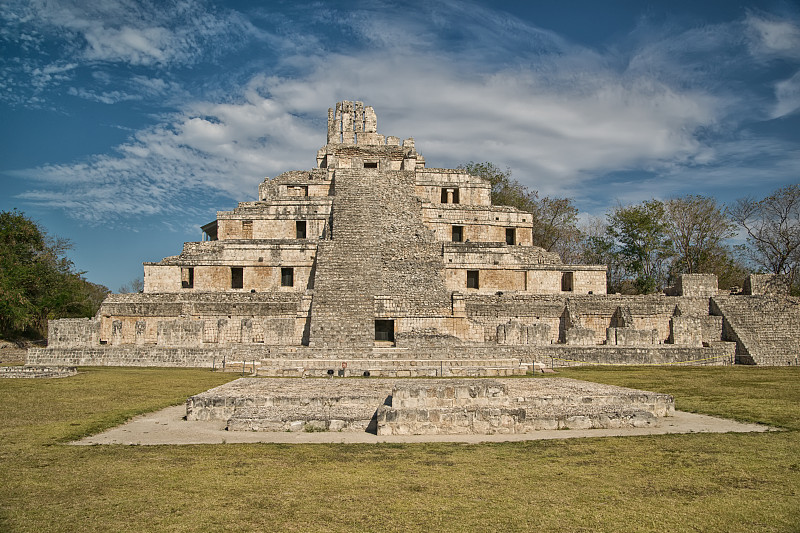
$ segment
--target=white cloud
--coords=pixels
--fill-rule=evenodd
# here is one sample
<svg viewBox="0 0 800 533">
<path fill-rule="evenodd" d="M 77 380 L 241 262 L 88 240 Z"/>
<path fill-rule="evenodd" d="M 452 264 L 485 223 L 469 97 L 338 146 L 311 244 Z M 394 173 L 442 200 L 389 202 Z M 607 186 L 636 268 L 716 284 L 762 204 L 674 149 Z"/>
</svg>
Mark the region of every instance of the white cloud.
<svg viewBox="0 0 800 533">
<path fill-rule="evenodd" d="M 796 72 L 791 78 L 778 82 L 775 86 L 776 104 L 772 115 L 774 119 L 796 112 L 800 107 L 800 72 Z"/>
<path fill-rule="evenodd" d="M 39 107 L 47 96 L 46 91 L 78 78 L 79 69 L 89 70 L 110 67 L 144 67 L 163 73 L 174 67 L 189 66 L 214 58 L 249 41 L 261 39 L 264 35 L 237 12 L 217 10 L 206 2 L 187 2 L 179 0 L 104 0 L 100 2 L 79 2 L 67 0 L 32 0 L 0 4 L 0 43 L 8 44 L 0 58 L 0 98 L 12 104 Z M 74 87 L 70 93 L 106 103 L 135 98 L 99 91 L 94 86 Z"/>
<path fill-rule="evenodd" d="M 800 28 L 794 21 L 777 19 L 750 14 L 746 20 L 751 38 L 752 53 L 760 56 L 764 56 L 800 58 Z"/>
<path fill-rule="evenodd" d="M 235 13 L 217 14 L 201 3 L 190 3 L 175 1 L 161 1 L 157 2 L 114 0 L 85 4 L 59 0 L 39 1 L 30 2 L 39 31 L 60 34 L 73 42 L 83 60 L 126 63 L 137 65 L 191 64 L 216 47 L 224 47 L 240 39 L 254 30 L 247 21 Z M 203 47 L 204 42 L 214 39 L 214 47 Z"/>
<path fill-rule="evenodd" d="M 489 160 L 513 167 L 516 177 L 548 194 L 577 190 L 582 180 L 600 171 L 644 165 L 658 167 L 695 156 L 701 149 L 691 132 L 698 126 L 714 120 L 710 97 L 696 93 L 681 93 L 658 81 L 640 77 L 622 81 L 613 73 L 600 69 L 582 74 L 571 72 L 553 73 L 545 84 L 529 70 L 507 71 L 464 79 L 452 58 L 401 54 L 397 56 L 369 53 L 356 57 L 331 55 L 320 59 L 314 69 L 302 78 L 255 77 L 236 103 L 198 102 L 158 127 L 143 131 L 119 149 L 120 156 L 102 156 L 83 164 L 46 167 L 36 171 L 40 178 L 71 183 L 68 195 L 98 199 L 87 216 L 165 211 L 188 191 L 213 190 L 239 200 L 251 198 L 262 175 L 313 167 L 315 150 L 324 143 L 326 108 L 341 99 L 362 99 L 377 109 L 382 134 L 417 137 L 417 146 L 432 166 L 454 165 L 472 160 Z M 47 198 L 28 193 L 26 200 L 47 202 Z"/>
<path fill-rule="evenodd" d="M 95 219 L 182 210 L 188 201 L 195 206 L 219 206 L 217 194 L 236 200 L 253 199 L 262 176 L 313 167 L 316 149 L 325 142 L 326 108 L 341 100 L 362 100 L 376 108 L 381 134 L 414 137 L 429 166 L 453 166 L 470 161 L 490 161 L 512 168 L 515 177 L 544 194 L 567 195 L 589 203 L 601 187 L 596 178 L 617 171 L 635 171 L 653 174 L 653 179 L 627 185 L 620 179 L 611 184 L 627 195 L 658 196 L 696 178 L 698 170 L 725 164 L 734 145 L 745 154 L 758 150 L 754 143 L 707 144 L 737 120 L 731 109 L 739 109 L 748 96 L 717 89 L 726 83 L 709 63 L 735 63 L 728 47 L 741 24 L 662 34 L 627 53 L 589 50 L 567 43 L 555 36 L 505 16 L 472 15 L 462 26 L 461 19 L 446 21 L 446 13 L 430 13 L 442 19 L 433 26 L 413 15 L 397 20 L 395 12 L 374 11 L 340 19 L 323 14 L 346 30 L 354 25 L 367 28 L 368 46 L 344 54 L 325 51 L 287 60 L 295 68 L 291 77 L 264 74 L 253 77 L 238 94 L 212 100 L 197 97 L 154 127 L 138 132 L 113 155 L 102 155 L 77 164 L 52 165 L 24 172 L 25 177 L 48 182 L 47 193 L 34 189 L 22 197 L 59 208 L 68 200 L 78 216 Z M 157 33 L 133 35 L 119 50 L 99 47 L 109 56 L 170 61 L 160 39 L 170 39 Z M 436 46 L 437 24 L 455 26 L 464 33 L 465 48 Z M 156 77 L 134 80 L 153 95 L 168 90 L 170 82 Z M 492 61 L 513 45 L 520 47 L 514 61 Z M 125 94 L 75 92 L 87 98 L 125 98 Z M 384 27 L 389 19 L 396 21 L 391 32 L 375 37 L 372 30 Z M 788 107 L 794 95 L 789 85 L 779 97 Z M 515 30 L 512 37 L 498 39 L 508 27 Z M 720 185 L 736 183 L 721 177 Z M 709 72 L 696 74 L 706 65 Z"/>
</svg>

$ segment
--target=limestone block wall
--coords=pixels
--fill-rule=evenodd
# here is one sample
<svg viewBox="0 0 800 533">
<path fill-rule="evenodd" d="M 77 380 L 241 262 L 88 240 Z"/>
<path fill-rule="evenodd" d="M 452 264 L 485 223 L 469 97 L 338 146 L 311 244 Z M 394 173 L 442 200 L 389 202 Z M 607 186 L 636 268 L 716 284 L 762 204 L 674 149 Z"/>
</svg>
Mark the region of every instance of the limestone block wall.
<svg viewBox="0 0 800 533">
<path fill-rule="evenodd" d="M 70 319 L 52 320 L 48 321 L 48 346 L 58 347 L 75 346 L 95 346 L 99 344 L 100 326 L 100 321 L 93 318 L 79 318 L 75 319 Z"/>
<path fill-rule="evenodd" d="M 480 294 L 464 291 L 464 306 L 467 317 L 476 324 L 485 327 L 485 342 L 497 342 L 497 327 L 513 319 L 526 324 L 545 324 L 549 326 L 549 343 L 560 342 L 560 333 L 573 325 L 564 323 L 567 300 L 580 322 L 580 327 L 593 332 L 593 344 L 600 345 L 609 342 L 608 329 L 613 327 L 613 318 L 620 308 L 629 309 L 631 324 L 621 333 L 623 342 L 642 342 L 650 345 L 670 342 L 673 316 L 677 308 L 683 310 L 683 316 L 695 316 L 698 320 L 700 345 L 720 340 L 721 326 L 719 319 L 708 315 L 708 299 L 671 297 L 659 295 L 630 296 L 618 295 L 566 295 L 562 294 L 540 295 L 515 293 L 493 294 Z M 617 333 L 613 332 L 613 340 L 617 342 Z M 697 345 L 696 339 L 689 344 Z"/>
<path fill-rule="evenodd" d="M 441 189 L 458 189 L 458 204 L 465 205 L 483 206 L 488 207 L 491 203 L 490 197 L 491 187 L 488 182 L 457 169 L 426 168 L 417 170 L 416 175 L 416 195 L 425 201 L 434 204 L 440 204 L 442 198 Z"/>
<path fill-rule="evenodd" d="M 492 208 L 446 204 L 426 204 L 423 208 L 423 218 L 426 225 L 434 231 L 437 240 L 444 242 L 453 242 L 453 225 L 461 228 L 461 241 L 506 243 L 506 230 L 513 228 L 515 232 L 514 245 L 532 246 L 532 223 L 530 214 L 506 207 Z"/>
<path fill-rule="evenodd" d="M 668 342 L 674 344 L 693 346 L 701 346 L 722 340 L 723 320 L 722 316 L 673 316 L 670 323 L 671 332 Z"/>
<path fill-rule="evenodd" d="M 242 203 L 232 211 L 217 212 L 217 236 L 219 240 L 254 239 L 296 239 L 297 235 L 295 222 L 306 222 L 306 239 L 317 239 L 323 236 L 325 224 L 330 216 L 332 201 L 330 197 L 294 197 L 274 199 L 266 202 L 254 202 Z"/>
<path fill-rule="evenodd" d="M 743 292 L 746 295 L 788 296 L 790 287 L 787 278 L 783 276 L 771 274 L 751 274 L 745 281 Z"/>
<path fill-rule="evenodd" d="M 330 143 L 321 149 L 317 156 L 319 167 L 328 171 L 340 169 L 373 169 L 379 171 L 387 171 L 402 170 L 413 171 L 419 167 L 424 167 L 424 158 L 415 152 L 413 139 L 405 139 L 401 145 L 399 138 L 390 136 L 385 139 L 385 145 L 381 137 L 376 138 L 380 142 L 373 144 L 366 144 Z M 335 191 L 335 182 L 330 189 Z"/>
<path fill-rule="evenodd" d="M 545 347 L 536 347 L 535 359 L 547 366 L 559 367 L 568 366 L 578 366 L 587 364 L 622 365 L 733 365 L 735 351 L 735 342 L 717 342 L 708 347 L 695 347 L 664 344 L 649 346 L 587 346 L 549 345 Z"/>
<path fill-rule="evenodd" d="M 660 344 L 660 340 L 658 337 L 658 330 L 654 329 L 650 330 L 638 330 L 634 328 L 626 327 L 608 327 L 606 333 L 606 345 L 631 345 L 635 346 Z"/>
<path fill-rule="evenodd" d="M 320 168 L 304 171 L 291 171 L 283 173 L 273 179 L 266 178 L 258 187 L 258 198 L 260 202 L 279 200 L 284 200 L 288 197 L 304 196 L 308 198 L 328 197 L 331 193 L 331 180 L 329 172 L 325 169 Z"/>
<path fill-rule="evenodd" d="M 508 323 L 497 325 L 496 342 L 501 345 L 508 344 L 516 345 L 523 344 L 534 344 L 536 345 L 549 344 L 551 338 L 549 325 L 543 323 L 531 324 L 527 324 L 511 319 Z"/>
<path fill-rule="evenodd" d="M 718 283 L 716 275 L 712 274 L 683 274 L 677 279 L 676 287 L 678 296 L 695 297 L 702 297 L 709 298 L 716 295 L 718 290 Z"/>
<path fill-rule="evenodd" d="M 266 219 L 251 218 L 244 220 L 219 220 L 219 240 L 254 239 L 295 239 L 297 235 L 297 222 L 305 222 L 305 239 L 317 239 L 322 238 L 328 219 L 329 214 L 322 214 L 312 218 L 308 216 L 296 214 L 286 214 L 282 218 Z"/>
<path fill-rule="evenodd" d="M 158 263 L 144 263 L 144 293 L 177 293 L 210 291 L 247 292 L 254 291 L 294 292 L 303 291 L 313 286 L 313 274 L 317 245 L 317 241 L 285 240 L 277 241 L 232 242 L 212 241 L 185 244 L 182 255 L 166 258 Z M 232 268 L 242 268 L 242 288 L 234 288 Z M 292 268 L 292 285 L 284 285 L 281 268 Z"/>
<path fill-rule="evenodd" d="M 395 319 L 397 347 L 424 347 L 429 341 L 436 345 L 443 344 L 461 344 L 465 342 L 483 342 L 484 336 L 483 327 L 470 322 L 466 318 L 452 317 L 417 317 L 409 316 Z"/>
<path fill-rule="evenodd" d="M 300 345 L 303 331 L 304 321 L 294 317 L 269 317 L 230 316 L 226 317 L 186 318 L 153 317 L 144 320 L 139 317 L 116 317 L 102 321 L 104 327 L 99 327 L 100 321 L 96 321 L 98 333 L 81 344 L 81 339 L 78 335 L 67 336 L 63 334 L 53 347 L 97 346 L 105 344 L 111 346 L 134 345 L 138 346 L 153 345 L 168 347 L 199 347 L 211 345 L 228 345 L 256 343 L 268 345 Z"/>
<path fill-rule="evenodd" d="M 514 291 L 536 294 L 561 294 L 565 295 L 580 294 L 605 294 L 605 270 L 581 270 L 584 266 L 575 266 L 571 265 L 522 269 L 522 268 L 505 267 L 499 260 L 486 263 L 475 263 L 465 266 L 448 262 L 445 274 L 447 288 L 452 291 L 466 292 L 472 294 L 493 294 L 497 292 Z M 468 286 L 469 271 L 477 272 L 478 288 Z M 572 280 L 572 290 L 564 291 L 562 281 L 566 271 Z"/>
</svg>

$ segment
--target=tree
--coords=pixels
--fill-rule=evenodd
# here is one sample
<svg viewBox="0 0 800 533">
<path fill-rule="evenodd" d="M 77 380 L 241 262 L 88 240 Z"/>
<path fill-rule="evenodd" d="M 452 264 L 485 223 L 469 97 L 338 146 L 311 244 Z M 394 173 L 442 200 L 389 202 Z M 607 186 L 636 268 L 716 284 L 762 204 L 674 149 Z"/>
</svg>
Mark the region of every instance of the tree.
<svg viewBox="0 0 800 533">
<path fill-rule="evenodd" d="M 650 200 L 640 204 L 626 207 L 618 206 L 608 216 L 607 239 L 615 244 L 613 255 L 631 278 L 636 292 L 643 294 L 655 292 L 665 286 L 668 260 L 673 254 L 672 242 L 667 231 L 666 213 L 664 204 L 657 200 Z"/>
<path fill-rule="evenodd" d="M 800 284 L 800 184 L 795 184 L 779 189 L 760 201 L 750 198 L 739 199 L 730 210 L 732 219 L 744 229 L 747 234 L 747 255 L 753 263 L 771 273 L 785 275 L 788 279 L 793 291 L 797 292 Z"/>
<path fill-rule="evenodd" d="M 69 241 L 50 237 L 37 224 L 20 212 L 15 210 L 10 212 L 0 212 L 0 334 L 6 336 L 27 333 L 45 334 L 48 319 L 71 317 L 92 316 L 99 306 L 100 294 L 109 292 L 107 288 L 87 282 L 79 272 L 74 272 L 74 265 L 64 254 L 70 247 Z"/>
<path fill-rule="evenodd" d="M 144 287 L 144 281 L 142 277 L 138 277 L 131 280 L 123 285 L 118 289 L 118 293 L 122 294 L 131 293 L 138 293 L 143 291 Z"/>
<path fill-rule="evenodd" d="M 721 254 L 726 255 L 725 241 L 735 235 L 735 225 L 728 217 L 724 208 L 718 205 L 714 198 L 692 195 L 670 199 L 665 202 L 667 229 L 675 250 L 674 266 L 673 271 L 677 273 L 708 273 L 716 258 Z"/>
<path fill-rule="evenodd" d="M 697 195 L 689 195 L 673 199 L 665 201 L 666 213 L 667 231 L 673 243 L 674 255 L 670 269 L 670 278 L 675 279 L 681 274 L 710 273 L 717 276 L 720 287 L 729 288 L 733 286 L 740 286 L 747 274 L 747 270 L 727 243 L 728 240 L 736 235 L 736 224 L 731 220 L 725 207 L 718 204 L 714 198 Z"/>
<path fill-rule="evenodd" d="M 491 185 L 491 200 L 493 205 L 501 205 L 513 207 L 532 214 L 533 230 L 533 245 L 558 253 L 563 257 L 575 255 L 581 238 L 581 233 L 577 226 L 577 209 L 569 198 L 553 198 L 549 197 L 539 198 L 538 192 L 530 189 L 511 177 L 511 169 L 502 170 L 491 162 L 476 163 L 471 162 L 458 168 L 489 181 Z"/>
<path fill-rule="evenodd" d="M 617 259 L 616 252 L 616 242 L 609 236 L 608 223 L 602 218 L 592 217 L 586 222 L 581 230 L 582 238 L 579 248 L 579 263 L 607 265 L 607 289 L 609 293 L 622 293 L 635 292 L 630 283 L 626 283 L 626 272 Z"/>
</svg>

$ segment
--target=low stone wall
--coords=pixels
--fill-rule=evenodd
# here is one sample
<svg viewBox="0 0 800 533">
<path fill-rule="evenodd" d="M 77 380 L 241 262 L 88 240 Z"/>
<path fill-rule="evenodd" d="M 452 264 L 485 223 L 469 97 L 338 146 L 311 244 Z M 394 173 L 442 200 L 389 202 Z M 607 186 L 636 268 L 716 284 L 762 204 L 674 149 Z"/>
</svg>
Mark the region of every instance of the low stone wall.
<svg viewBox="0 0 800 533">
<path fill-rule="evenodd" d="M 700 347 L 669 345 L 657 345 L 641 347 L 625 346 L 576 346 L 554 345 L 543 347 L 535 347 L 534 355 L 536 362 L 548 367 L 595 365 L 726 365 L 733 364 L 735 357 L 736 343 L 723 341 L 712 343 L 707 347 Z"/>
<path fill-rule="evenodd" d="M 192 348 L 175 348 L 148 346 L 110 346 L 97 348 L 32 348 L 27 351 L 26 364 L 31 365 L 107 366 L 179 367 L 210 367 L 221 364 L 224 357 L 234 361 L 233 350 Z M 258 359 L 263 356 L 263 351 L 242 354 L 240 350 L 236 350 L 238 361 Z"/>
<path fill-rule="evenodd" d="M 0 378 L 56 378 L 73 376 L 77 374 L 77 368 L 73 367 L 57 366 L 27 366 L 16 366 L 0 367 Z"/>
<path fill-rule="evenodd" d="M 361 376 L 380 377 L 488 377 L 525 375 L 527 368 L 521 365 L 521 361 L 515 358 L 501 359 L 361 359 L 343 357 L 328 359 L 269 359 L 261 361 L 257 371 L 258 376 L 289 377 L 324 377 L 330 375 L 341 377 Z"/>
<path fill-rule="evenodd" d="M 276 376 L 304 375 L 302 369 L 309 369 L 308 375 L 320 375 L 329 369 L 340 370 L 342 363 L 347 363 L 348 374 L 361 375 L 365 371 L 393 377 L 458 375 L 463 376 L 499 376 L 523 373 L 519 364 L 542 363 L 547 366 L 573 366 L 579 364 L 729 364 L 735 355 L 735 342 L 717 342 L 705 347 L 671 345 L 633 346 L 577 345 L 466 345 L 415 350 L 396 348 L 376 348 L 367 352 L 301 347 L 290 350 L 269 347 L 259 344 L 244 344 L 214 347 L 181 348 L 125 345 L 90 348 L 30 348 L 26 360 L 27 365 L 192 367 L 220 368 L 223 363 L 259 362 L 264 374 Z"/>
</svg>

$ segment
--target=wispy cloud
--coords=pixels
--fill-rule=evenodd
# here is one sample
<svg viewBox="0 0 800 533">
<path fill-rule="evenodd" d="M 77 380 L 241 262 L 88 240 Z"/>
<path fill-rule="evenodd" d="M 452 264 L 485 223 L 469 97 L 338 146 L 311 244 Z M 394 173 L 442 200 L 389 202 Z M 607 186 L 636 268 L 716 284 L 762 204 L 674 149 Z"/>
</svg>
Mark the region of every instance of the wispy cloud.
<svg viewBox="0 0 800 533">
<path fill-rule="evenodd" d="M 772 114 L 773 118 L 778 118 L 793 113 L 800 109 L 800 72 L 796 72 L 790 79 L 780 81 L 775 84 L 775 89 L 776 103 Z"/>
<path fill-rule="evenodd" d="M 512 168 L 517 178 L 546 194 L 569 195 L 589 204 L 600 188 L 616 187 L 627 198 L 665 196 L 691 186 L 700 174 L 730 187 L 747 181 L 746 169 L 759 157 L 773 157 L 762 173 L 763 180 L 783 179 L 791 170 L 792 151 L 736 133 L 743 121 L 787 114 L 798 108 L 797 77 L 774 83 L 775 98 L 742 89 L 741 66 L 755 63 L 754 52 L 790 55 L 793 31 L 761 16 L 702 28 L 634 32 L 623 45 L 605 50 L 586 49 L 512 17 L 456 2 L 443 2 L 401 18 L 391 7 L 341 12 L 319 8 L 308 24 L 326 24 L 358 41 L 344 47 L 321 39 L 304 42 L 304 53 L 285 57 L 292 75 L 258 74 L 236 93 L 213 99 L 198 94 L 155 126 L 136 133 L 113 154 L 23 171 L 18 175 L 47 184 L 31 188 L 22 198 L 53 207 L 68 205 L 77 216 L 92 220 L 180 211 L 187 201 L 196 207 L 211 205 L 221 197 L 237 200 L 251 199 L 262 176 L 313 166 L 315 150 L 324 143 L 326 108 L 341 99 L 361 99 L 376 108 L 381 133 L 415 138 L 430 166 L 454 166 L 463 162 L 488 160 Z M 202 37 L 184 38 L 179 30 L 145 13 L 138 24 L 105 23 L 85 28 L 62 13 L 59 25 L 86 37 L 81 57 L 98 61 L 125 61 L 158 69 L 202 55 Z M 79 96 L 109 103 L 175 90 L 166 76 L 133 77 L 123 89 L 71 89 Z M 194 18 L 174 5 L 170 16 L 187 28 L 203 27 L 213 37 L 239 18 Z M 652 177 L 627 183 L 615 173 L 627 171 Z M 298 46 L 289 35 L 284 44 L 269 43 L 286 51 Z M 743 28 L 751 28 L 750 38 L 743 37 Z M 449 30 L 446 43 L 439 35 Z"/>
<path fill-rule="evenodd" d="M 782 19 L 762 14 L 750 13 L 745 20 L 751 52 L 761 58 L 771 58 L 786 57 L 800 59 L 800 27 L 796 21 Z"/>
<path fill-rule="evenodd" d="M 13 47 L 18 54 L 4 54 L 0 62 L 0 98 L 13 104 L 39 106 L 42 101 L 41 95 L 46 89 L 74 80 L 78 68 L 92 68 L 104 64 L 150 68 L 162 71 L 172 68 L 190 66 L 240 46 L 258 36 L 259 32 L 239 13 L 228 11 L 220 12 L 205 2 L 109 0 L 88 3 L 65 0 L 18 0 L 4 4 L 0 10 L 0 41 L 9 49 Z M 92 88 L 79 87 L 71 89 L 71 94 L 103 102 L 131 99 L 120 95 L 104 94 Z"/>
</svg>

